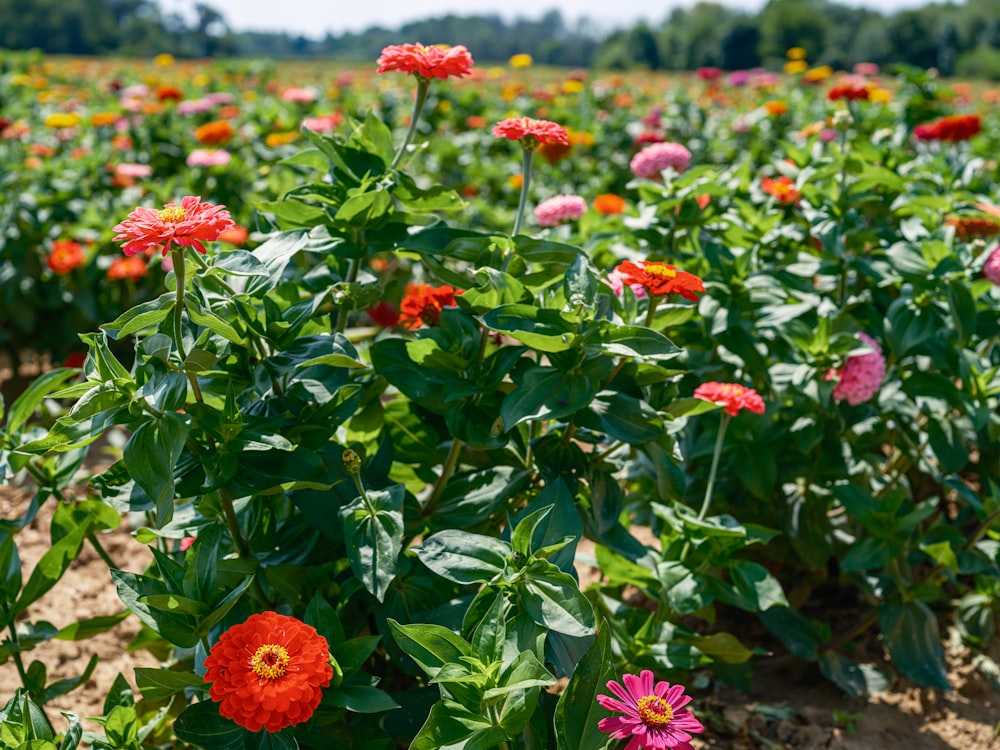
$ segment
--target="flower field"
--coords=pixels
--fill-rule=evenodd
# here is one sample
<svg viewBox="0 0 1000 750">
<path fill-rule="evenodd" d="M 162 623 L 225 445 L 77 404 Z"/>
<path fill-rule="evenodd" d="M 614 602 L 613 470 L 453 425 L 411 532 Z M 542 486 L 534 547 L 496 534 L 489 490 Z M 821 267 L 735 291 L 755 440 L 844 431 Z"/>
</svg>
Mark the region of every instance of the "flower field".
<svg viewBox="0 0 1000 750">
<path fill-rule="evenodd" d="M 760 671 L 779 662 L 860 702 L 906 686 L 941 695 L 953 691 L 955 653 L 987 692 L 1000 690 L 996 643 L 1000 595 L 1000 212 L 998 91 L 909 68 L 839 72 L 812 66 L 793 48 L 785 72 L 704 70 L 676 76 L 535 68 L 524 54 L 496 67 L 474 62 L 475 49 L 395 44 L 369 65 L 83 60 L 0 53 L 0 343 L 11 377 L 0 403 L 0 477 L 32 498 L 0 521 L 0 662 L 17 683 L 0 707 L 0 745 L 26 750 L 91 748 L 595 750 L 599 748 L 816 747 L 734 726 L 718 691 L 750 689 Z M 92 555 L 121 609 L 52 622 L 32 613 L 72 593 L 61 580 Z M 136 625 L 128 650 L 146 652 L 153 662 L 96 686 L 88 642 L 126 622 Z M 53 641 L 78 642 L 82 656 L 71 677 L 52 679 L 41 653 Z M 48 544 L 33 566 L 22 566 L 20 541 L 44 520 Z M 102 696 L 100 716 L 54 709 L 95 688 Z"/>
</svg>

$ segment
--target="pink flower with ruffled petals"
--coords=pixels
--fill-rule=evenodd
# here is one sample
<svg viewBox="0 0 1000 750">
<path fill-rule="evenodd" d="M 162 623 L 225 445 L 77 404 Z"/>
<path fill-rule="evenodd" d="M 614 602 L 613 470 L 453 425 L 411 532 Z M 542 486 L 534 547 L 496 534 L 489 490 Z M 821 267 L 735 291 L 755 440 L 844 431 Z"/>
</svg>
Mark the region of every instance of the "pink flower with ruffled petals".
<svg viewBox="0 0 1000 750">
<path fill-rule="evenodd" d="M 885 377 L 886 371 L 886 361 L 880 346 L 866 334 L 858 332 L 858 338 L 874 350 L 868 353 L 849 357 L 840 370 L 827 375 L 827 379 L 837 379 L 832 395 L 835 401 L 847 400 L 850 405 L 855 406 L 871 399 L 878 391 Z"/>
<path fill-rule="evenodd" d="M 690 740 L 693 733 L 704 732 L 704 727 L 685 706 L 692 700 L 684 694 L 685 686 L 673 685 L 663 680 L 654 684 L 653 672 L 644 669 L 638 677 L 631 674 L 625 674 L 622 679 L 624 686 L 613 680 L 607 683 L 607 687 L 617 698 L 604 695 L 597 695 L 597 702 L 606 710 L 619 712 L 625 715 L 603 718 L 598 725 L 600 731 L 608 733 L 615 739 L 630 739 L 624 750 L 662 750 L 674 748 L 681 750 L 691 750 Z"/>
<path fill-rule="evenodd" d="M 1000 245 L 991 252 L 991 253 L 984 265 L 983 270 L 983 276 L 994 284 L 1000 286 Z"/>
<path fill-rule="evenodd" d="M 560 195 L 548 199 L 537 205 L 534 211 L 537 223 L 541 226 L 548 227 L 553 227 L 565 222 L 574 221 L 580 219 L 587 209 L 586 201 L 582 197 L 574 195 Z"/>
<path fill-rule="evenodd" d="M 135 255 L 148 249 L 161 247 L 164 257 L 168 254 L 172 243 L 192 247 L 202 254 L 206 253 L 203 242 L 216 240 L 221 232 L 231 228 L 235 225 L 226 207 L 199 201 L 201 197 L 187 196 L 182 199 L 181 205 L 167 204 L 160 211 L 139 206 L 130 213 L 128 219 L 114 227 L 114 231 L 119 233 L 112 239 L 116 241 L 125 240 L 122 251 L 127 255 Z"/>
<path fill-rule="evenodd" d="M 398 71 L 419 76 L 426 79 L 436 78 L 463 77 L 469 75 L 474 62 L 472 56 L 463 44 L 452 47 L 444 45 L 427 46 L 418 43 L 414 44 L 391 45 L 384 48 L 376 62 L 380 67 L 375 71 L 379 74 L 391 71 Z"/>
<path fill-rule="evenodd" d="M 659 176 L 660 172 L 669 167 L 680 173 L 686 170 L 690 164 L 691 154 L 687 148 L 680 144 L 668 142 L 654 144 L 646 147 L 633 156 L 630 163 L 630 167 L 634 175 L 641 178 L 653 178 Z"/>
</svg>

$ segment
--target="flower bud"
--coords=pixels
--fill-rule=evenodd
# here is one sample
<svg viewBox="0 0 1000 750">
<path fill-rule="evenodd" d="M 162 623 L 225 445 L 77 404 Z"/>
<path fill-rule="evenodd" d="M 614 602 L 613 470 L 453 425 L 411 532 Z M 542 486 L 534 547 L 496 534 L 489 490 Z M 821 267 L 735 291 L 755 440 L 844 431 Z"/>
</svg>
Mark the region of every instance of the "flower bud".
<svg viewBox="0 0 1000 750">
<path fill-rule="evenodd" d="M 342 458 L 345 469 L 352 475 L 359 475 L 362 467 L 362 460 L 358 453 L 351 449 L 348 449 L 343 452 Z"/>
</svg>

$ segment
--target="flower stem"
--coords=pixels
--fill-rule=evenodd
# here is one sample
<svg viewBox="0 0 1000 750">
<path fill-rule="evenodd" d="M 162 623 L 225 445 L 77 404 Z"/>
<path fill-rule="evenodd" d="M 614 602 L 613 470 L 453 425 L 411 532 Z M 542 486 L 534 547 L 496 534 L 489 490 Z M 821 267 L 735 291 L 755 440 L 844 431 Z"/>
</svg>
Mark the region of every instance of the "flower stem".
<svg viewBox="0 0 1000 750">
<path fill-rule="evenodd" d="M 232 501 L 232 499 L 226 491 L 220 489 L 219 496 L 227 526 L 231 537 L 241 557 L 245 559 L 250 559 L 250 554 L 249 547 L 240 530 L 238 521 Z"/>
<path fill-rule="evenodd" d="M 703 520 L 707 514 L 713 494 L 725 434 L 731 417 L 724 411 L 721 415 L 720 424 L 716 439 L 709 477 L 704 498 L 697 517 L 698 522 Z M 680 560 L 684 561 L 690 548 L 690 541 L 686 541 L 681 553 Z"/>
<path fill-rule="evenodd" d="M 522 150 L 522 181 L 518 207 L 513 230 L 512 235 L 516 236 L 521 230 L 525 208 L 527 203 L 532 173 L 532 162 L 534 149 L 525 146 Z"/>
<path fill-rule="evenodd" d="M 176 296 L 173 319 L 175 343 L 182 363 L 188 358 L 184 349 L 182 327 L 182 318 L 184 310 L 185 274 L 185 262 L 183 246 L 175 246 L 170 253 L 176 282 Z"/>
<path fill-rule="evenodd" d="M 390 169 L 396 169 L 411 142 L 416 130 L 418 121 L 424 105 L 429 88 L 430 80 L 419 76 L 416 76 L 418 84 L 413 112 L 409 126 L 403 142 L 398 149 L 390 166 Z"/>
<path fill-rule="evenodd" d="M 461 450 L 464 444 L 461 439 L 455 438 L 443 466 L 441 475 L 435 484 L 422 514 L 427 517 L 432 513 L 443 492 L 448 480 L 456 467 Z"/>
<path fill-rule="evenodd" d="M 649 301 L 644 326 L 651 329 L 655 314 L 661 298 L 657 296 L 649 295 Z"/>
</svg>

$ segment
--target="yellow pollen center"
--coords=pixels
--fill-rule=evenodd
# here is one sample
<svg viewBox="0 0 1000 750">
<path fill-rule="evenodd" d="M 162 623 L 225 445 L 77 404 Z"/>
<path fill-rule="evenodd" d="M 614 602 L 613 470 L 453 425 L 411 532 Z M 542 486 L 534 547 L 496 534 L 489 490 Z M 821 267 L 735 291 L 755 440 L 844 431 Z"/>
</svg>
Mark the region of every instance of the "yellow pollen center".
<svg viewBox="0 0 1000 750">
<path fill-rule="evenodd" d="M 288 652 L 284 647 L 274 644 L 265 644 L 258 648 L 251 660 L 251 668 L 254 673 L 267 680 L 275 679 L 284 675 L 290 659 Z"/>
<path fill-rule="evenodd" d="M 670 268 L 666 265 L 661 263 L 648 263 L 644 266 L 644 270 L 648 273 L 652 275 L 669 279 L 675 278 L 677 274 L 676 270 Z"/>
<path fill-rule="evenodd" d="M 674 716 L 672 708 L 663 698 L 655 695 L 648 695 L 641 698 L 638 702 L 637 707 L 639 715 L 644 724 L 655 726 L 666 726 L 673 720 Z"/>
<path fill-rule="evenodd" d="M 180 206 L 168 206 L 158 212 L 160 220 L 166 222 L 177 222 L 183 220 L 186 214 L 184 208 Z"/>
</svg>

